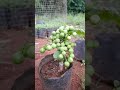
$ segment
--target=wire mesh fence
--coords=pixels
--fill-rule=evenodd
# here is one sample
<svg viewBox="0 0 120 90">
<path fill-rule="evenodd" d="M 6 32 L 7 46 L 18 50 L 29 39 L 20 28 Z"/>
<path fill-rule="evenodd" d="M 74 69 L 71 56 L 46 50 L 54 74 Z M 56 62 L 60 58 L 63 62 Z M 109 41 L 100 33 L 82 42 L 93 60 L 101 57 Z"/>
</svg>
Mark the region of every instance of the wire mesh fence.
<svg viewBox="0 0 120 90">
<path fill-rule="evenodd" d="M 36 14 L 42 16 L 57 16 L 60 15 L 58 16 L 65 15 L 67 14 L 67 0 L 36 0 L 35 5 Z"/>
<path fill-rule="evenodd" d="M 23 28 L 30 27 L 34 26 L 34 21 L 35 11 L 34 2 L 30 2 L 35 0 L 6 0 L 4 1 L 3 1 L 1 5 L 0 3 L 0 29 L 6 29 L 19 28 Z M 4 2 L 4 5 L 3 3 Z"/>
</svg>

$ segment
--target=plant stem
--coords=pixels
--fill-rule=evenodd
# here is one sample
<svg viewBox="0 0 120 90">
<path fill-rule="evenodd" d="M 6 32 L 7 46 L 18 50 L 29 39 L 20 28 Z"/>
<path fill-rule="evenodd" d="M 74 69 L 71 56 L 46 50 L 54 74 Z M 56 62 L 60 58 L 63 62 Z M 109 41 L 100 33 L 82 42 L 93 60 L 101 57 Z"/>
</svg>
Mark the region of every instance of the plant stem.
<svg viewBox="0 0 120 90">
<path fill-rule="evenodd" d="M 60 68 L 59 72 L 63 71 L 63 62 L 59 62 L 59 66 Z"/>
</svg>

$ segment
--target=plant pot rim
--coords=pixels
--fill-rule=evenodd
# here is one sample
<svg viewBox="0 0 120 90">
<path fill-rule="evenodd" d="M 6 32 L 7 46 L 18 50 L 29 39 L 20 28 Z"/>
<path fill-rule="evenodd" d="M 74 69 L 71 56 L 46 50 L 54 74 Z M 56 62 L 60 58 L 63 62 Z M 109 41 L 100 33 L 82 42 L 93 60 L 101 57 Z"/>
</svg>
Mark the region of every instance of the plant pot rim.
<svg viewBox="0 0 120 90">
<path fill-rule="evenodd" d="M 44 77 L 41 73 L 40 65 L 42 61 L 41 59 L 41 62 L 39 64 L 38 71 L 41 77 L 43 77 L 43 79 L 50 79 L 48 80 L 58 79 L 62 78 L 68 71 L 72 69 L 73 65 L 72 63 L 71 65 L 67 71 L 64 71 L 66 72 L 59 77 L 57 77 L 45 78 Z M 47 57 L 48 56 L 50 55 L 46 55 L 43 59 Z M 54 54 L 49 54 L 52 55 Z"/>
</svg>

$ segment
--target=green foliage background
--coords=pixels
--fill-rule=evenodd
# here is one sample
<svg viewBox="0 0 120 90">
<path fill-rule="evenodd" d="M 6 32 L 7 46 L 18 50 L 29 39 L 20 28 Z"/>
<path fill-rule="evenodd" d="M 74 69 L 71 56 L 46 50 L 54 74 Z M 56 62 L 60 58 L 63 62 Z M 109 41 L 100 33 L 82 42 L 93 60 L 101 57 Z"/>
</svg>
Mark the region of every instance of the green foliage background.
<svg viewBox="0 0 120 90">
<path fill-rule="evenodd" d="M 67 8 L 68 6 L 67 10 L 68 8 L 68 13 L 73 13 L 74 14 L 82 12 L 84 13 L 85 11 L 85 0 L 67 0 L 67 5 L 68 3 Z"/>
</svg>

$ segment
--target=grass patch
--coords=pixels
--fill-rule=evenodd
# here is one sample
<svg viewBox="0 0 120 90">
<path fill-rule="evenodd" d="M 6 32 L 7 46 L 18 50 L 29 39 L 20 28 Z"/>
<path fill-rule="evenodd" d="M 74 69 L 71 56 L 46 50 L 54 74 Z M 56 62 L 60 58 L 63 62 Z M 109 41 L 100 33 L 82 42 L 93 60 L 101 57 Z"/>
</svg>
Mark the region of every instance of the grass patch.
<svg viewBox="0 0 120 90">
<path fill-rule="evenodd" d="M 35 27 L 40 29 L 43 28 L 47 28 L 45 29 L 50 28 L 55 28 L 66 25 L 70 25 L 77 26 L 83 29 L 84 29 L 85 25 L 85 14 L 81 13 L 80 13 L 76 15 L 68 14 L 66 18 L 64 17 L 55 17 L 51 18 L 51 17 L 40 16 L 36 16 L 35 20 L 36 18 L 36 21 L 40 21 L 44 23 L 42 24 L 36 24 Z"/>
</svg>

